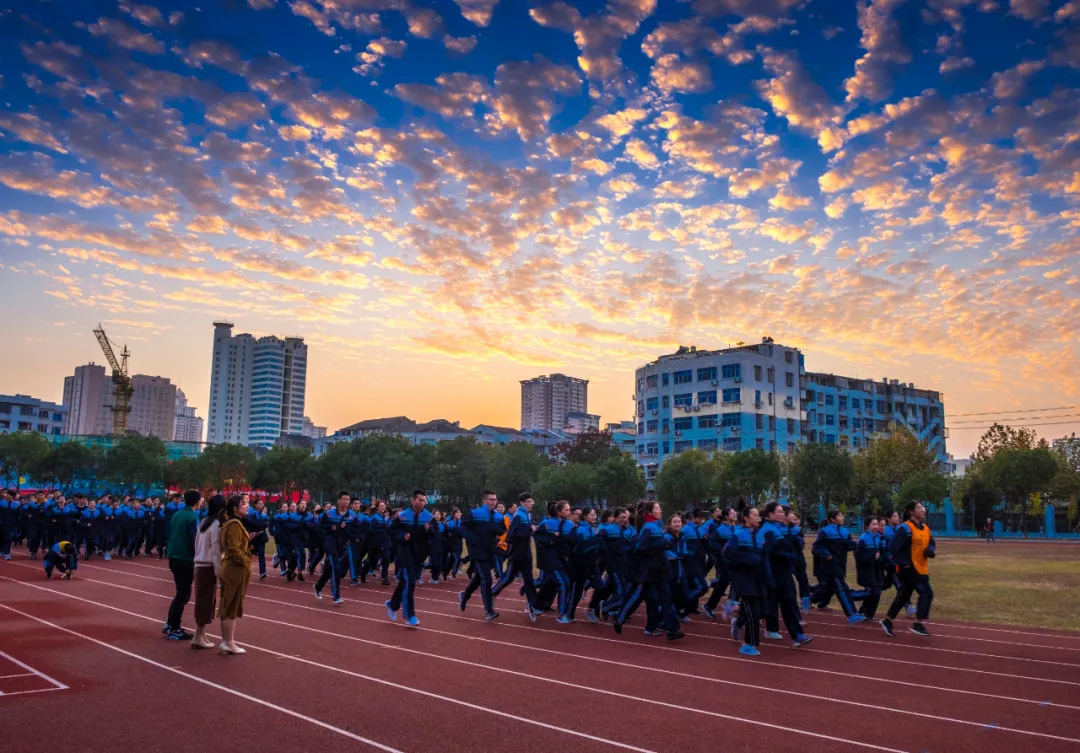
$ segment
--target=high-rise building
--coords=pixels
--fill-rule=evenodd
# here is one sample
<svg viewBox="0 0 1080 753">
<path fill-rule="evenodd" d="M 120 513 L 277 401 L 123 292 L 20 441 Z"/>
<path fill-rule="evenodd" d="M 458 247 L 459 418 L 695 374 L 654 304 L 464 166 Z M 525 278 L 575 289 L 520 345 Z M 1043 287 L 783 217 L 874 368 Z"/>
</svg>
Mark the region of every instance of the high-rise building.
<svg viewBox="0 0 1080 753">
<path fill-rule="evenodd" d="M 596 414 L 592 414 L 576 411 L 571 411 L 567 413 L 566 423 L 562 430 L 572 434 L 576 434 L 599 430 L 600 416 Z"/>
<path fill-rule="evenodd" d="M 302 434 L 313 439 L 325 438 L 327 434 L 327 427 L 314 425 L 311 419 L 304 415 L 303 422 Z"/>
<path fill-rule="evenodd" d="M 215 322 L 207 439 L 209 443 L 229 442 L 270 448 L 281 434 L 302 434 L 306 388 L 307 347 L 300 337 L 281 338 L 270 336 L 256 338 L 249 334 L 232 335 L 232 322 Z"/>
<path fill-rule="evenodd" d="M 176 392 L 175 413 L 175 426 L 173 438 L 175 441 L 190 442 L 201 442 L 203 431 L 203 419 L 195 415 L 197 409 L 188 406 L 186 396 L 182 389 L 177 388 Z"/>
<path fill-rule="evenodd" d="M 587 394 L 588 380 L 581 379 L 560 374 L 552 374 L 521 381 L 521 429 L 552 429 L 561 431 L 567 426 L 567 417 L 569 413 L 587 413 Z"/>
<path fill-rule="evenodd" d="M 738 451 L 756 448 L 783 453 L 792 452 L 801 435 L 800 375 L 803 369 L 803 356 L 798 349 L 775 344 L 771 338 L 764 338 L 761 343 L 718 350 L 699 350 L 695 347 L 680 347 L 676 353 L 664 356 L 636 370 L 637 456 L 650 486 L 661 463 L 667 458 L 691 448 L 713 451 Z"/>
<path fill-rule="evenodd" d="M 173 440 L 175 426 L 176 386 L 166 377 L 137 374 L 132 376 L 132 385 L 134 392 L 130 401 L 131 409 L 127 422 L 127 430 L 146 436 L 158 437 L 164 440 Z"/>
<path fill-rule="evenodd" d="M 65 406 L 23 395 L 0 395 L 0 433 L 23 431 L 55 436 L 62 434 L 66 423 L 67 411 Z"/>
<path fill-rule="evenodd" d="M 76 436 L 91 435 L 108 435 L 112 433 L 112 383 L 103 366 L 91 363 L 76 368 L 73 376 L 65 377 L 64 383 L 63 404 L 67 411 L 66 423 L 63 430 L 63 434 Z"/>
</svg>

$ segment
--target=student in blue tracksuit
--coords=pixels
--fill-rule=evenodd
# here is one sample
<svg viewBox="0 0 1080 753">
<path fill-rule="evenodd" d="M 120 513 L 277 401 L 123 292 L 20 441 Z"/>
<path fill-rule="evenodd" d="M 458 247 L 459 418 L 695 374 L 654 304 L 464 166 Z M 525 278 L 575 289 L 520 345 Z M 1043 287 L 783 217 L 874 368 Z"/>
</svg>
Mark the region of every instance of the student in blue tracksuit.
<svg viewBox="0 0 1080 753">
<path fill-rule="evenodd" d="M 306 556 L 306 534 L 304 528 L 304 521 L 299 504 L 291 501 L 288 506 L 288 513 L 283 522 L 283 531 L 287 542 L 286 563 L 286 579 L 290 582 L 296 579 L 303 581 L 303 562 L 302 558 Z"/>
<path fill-rule="evenodd" d="M 367 556 L 365 571 L 375 574 L 381 567 L 381 585 L 389 585 L 389 567 L 393 557 L 389 527 L 391 523 L 386 504 L 383 500 L 374 501 L 369 509 L 367 533 Z M 365 581 L 363 573 L 360 581 Z"/>
<path fill-rule="evenodd" d="M 266 566 L 265 549 L 268 542 L 268 531 L 270 524 L 270 518 L 265 508 L 265 503 L 264 499 L 258 499 L 247 516 L 241 519 L 251 538 L 251 545 L 258 562 L 260 580 L 266 579 Z"/>
<path fill-rule="evenodd" d="M 454 506 L 448 516 L 444 533 L 445 539 L 446 563 L 443 571 L 452 579 L 456 579 L 460 569 L 463 552 L 463 537 L 461 527 L 462 511 Z"/>
<path fill-rule="evenodd" d="M 426 510 L 427 496 L 423 490 L 416 489 L 413 493 L 410 507 L 398 513 L 391 522 L 390 533 L 396 548 L 397 583 L 393 595 L 385 604 L 390 620 L 397 621 L 397 610 L 402 609 L 407 625 L 414 627 L 420 624 L 415 614 L 414 597 L 416 584 L 419 580 L 423 565 L 430 553 L 430 541 L 433 534 L 432 523 L 434 519 L 432 513 Z"/>
<path fill-rule="evenodd" d="M 735 508 L 719 508 L 720 514 L 714 514 L 706 533 L 706 543 L 711 553 L 716 571 L 716 578 L 713 584 L 713 590 L 707 602 L 702 608 L 702 612 L 709 618 L 715 618 L 715 611 L 731 584 L 731 580 L 727 562 L 723 556 L 724 549 L 735 533 L 738 516 Z M 731 619 L 734 607 L 738 604 L 735 590 L 732 586 L 723 614 L 726 619 Z"/>
<path fill-rule="evenodd" d="M 45 498 L 43 494 L 39 494 L 35 497 L 29 498 L 23 504 L 23 515 L 26 521 L 27 529 L 27 547 L 29 551 L 31 560 L 36 560 L 39 549 L 46 548 L 46 528 L 44 502 Z"/>
<path fill-rule="evenodd" d="M 492 572 L 494 565 L 496 539 L 506 531 L 504 517 L 495 511 L 497 497 L 494 492 L 484 490 L 482 497 L 482 504 L 469 511 L 462 519 L 462 530 L 468 550 L 473 575 L 467 587 L 459 595 L 459 607 L 463 612 L 472 594 L 479 588 L 485 610 L 485 619 L 490 620 L 497 618 L 492 593 Z"/>
<path fill-rule="evenodd" d="M 700 599 L 709 588 L 705 580 L 708 564 L 708 557 L 704 539 L 707 517 L 703 509 L 693 508 L 689 521 L 684 521 L 682 535 L 685 540 L 687 555 L 684 565 L 687 591 L 687 613 L 695 614 L 700 611 L 699 604 Z"/>
<path fill-rule="evenodd" d="M 363 563 L 362 558 L 362 548 L 366 528 L 361 526 L 362 520 L 366 523 L 366 517 L 362 510 L 362 500 L 358 497 L 351 497 L 349 509 L 346 519 L 346 527 L 347 539 L 346 558 L 351 587 L 359 584 L 360 570 Z"/>
<path fill-rule="evenodd" d="M 340 583 L 344 575 L 348 542 L 348 533 L 347 529 L 350 499 L 349 492 L 339 492 L 336 507 L 330 507 L 320 515 L 318 525 L 321 541 L 319 548 L 325 554 L 321 576 L 314 585 L 315 597 L 322 599 L 321 591 L 329 581 L 333 603 L 340 606 L 343 602 L 340 593 Z"/>
<path fill-rule="evenodd" d="M 850 624 L 858 624 L 867 618 L 856 612 L 850 596 L 850 590 L 846 582 L 847 554 L 855 549 L 855 544 L 848 529 L 844 527 L 844 516 L 842 512 L 832 509 L 827 512 L 827 524 L 819 532 L 812 551 L 820 560 L 822 571 L 822 583 L 816 596 L 817 603 L 822 607 L 828 604 L 833 595 L 836 596 Z"/>
<path fill-rule="evenodd" d="M 803 633 L 800 621 L 794 570 L 796 556 L 788 536 L 787 516 L 791 510 L 774 501 L 767 504 L 764 509 L 765 522 L 761 525 L 762 551 L 766 588 L 766 599 L 764 614 L 767 640 L 780 640 L 778 611 L 782 618 L 796 649 L 813 641 L 812 636 Z"/>
<path fill-rule="evenodd" d="M 558 622 L 570 623 L 569 612 L 570 584 L 566 569 L 572 544 L 572 538 L 574 527 L 571 521 L 571 508 L 567 500 L 556 500 L 549 505 L 548 516 L 536 527 L 533 538 L 536 548 L 537 566 L 541 573 L 542 582 L 537 593 L 537 600 L 533 605 L 537 611 L 545 610 L 558 598 Z"/>
<path fill-rule="evenodd" d="M 105 561 L 111 561 L 117 535 L 116 502 L 115 498 L 110 496 L 102 496 L 98 501 L 97 507 L 101 513 L 99 524 L 100 528 L 98 541 L 100 550 Z"/>
<path fill-rule="evenodd" d="M 439 583 L 440 579 L 445 580 L 445 575 L 442 569 L 445 563 L 444 539 L 445 525 L 442 511 L 432 510 L 431 533 L 428 543 L 429 547 L 428 562 L 430 577 L 429 582 L 434 585 Z"/>
<path fill-rule="evenodd" d="M 571 540 L 571 547 L 567 570 L 570 583 L 569 609 L 567 615 L 571 621 L 576 620 L 576 610 L 588 587 L 598 588 L 601 582 L 601 575 L 599 569 L 599 542 L 596 526 L 597 514 L 594 508 L 586 506 L 582 510 L 578 525 L 574 528 Z M 586 618 L 593 622 L 599 621 L 597 616 L 586 610 Z"/>
<path fill-rule="evenodd" d="M 85 507 L 81 509 L 79 522 L 80 532 L 80 537 L 84 547 L 84 559 L 89 559 L 98 548 L 99 544 L 101 511 L 97 507 L 97 500 L 90 499 Z"/>
<path fill-rule="evenodd" d="M 287 524 L 289 517 L 289 503 L 281 499 L 272 520 L 271 531 L 275 541 L 276 554 L 274 559 L 282 577 L 286 576 L 288 571 L 288 563 L 292 554 L 287 529 Z"/>
<path fill-rule="evenodd" d="M 622 608 L 612 621 L 616 633 L 621 634 L 624 625 L 644 600 L 647 610 L 646 633 L 650 635 L 659 635 L 661 629 L 667 630 L 668 641 L 680 640 L 684 635 L 680 628 L 680 621 L 671 600 L 669 580 L 671 576 L 667 555 L 668 543 L 664 536 L 661 508 L 659 502 L 646 502 L 639 511 L 640 526 L 632 554 L 633 584 Z"/>
<path fill-rule="evenodd" d="M 812 592 L 808 578 L 805 554 L 805 542 L 798 515 L 792 508 L 788 507 L 785 536 L 788 540 L 788 544 L 795 557 L 793 561 L 794 573 L 798 587 L 798 592 L 803 613 L 809 612 Z"/>
<path fill-rule="evenodd" d="M 523 582 L 523 589 L 526 600 L 526 611 L 531 621 L 535 622 L 536 616 L 535 606 L 538 597 L 533 577 L 532 537 L 536 529 L 532 522 L 531 511 L 534 505 L 534 500 L 529 492 L 523 492 L 519 497 L 517 508 L 511 517 L 511 522 L 507 537 L 508 549 L 507 566 L 503 576 L 492 590 L 493 597 L 497 597 L 499 593 L 520 575 Z"/>
<path fill-rule="evenodd" d="M 153 523 L 153 536 L 154 546 L 157 551 L 158 558 L 163 559 L 167 548 L 168 530 L 169 519 L 166 514 L 167 503 L 163 504 L 157 503 L 155 507 Z"/>
<path fill-rule="evenodd" d="M 0 495 L 0 552 L 5 560 L 11 560 L 10 554 L 12 545 L 17 536 L 21 509 L 21 504 L 11 490 L 4 489 Z"/>
<path fill-rule="evenodd" d="M 64 574 L 64 579 L 71 580 L 74 572 L 77 568 L 77 549 L 74 544 L 66 540 L 61 540 L 52 546 L 45 554 L 43 558 L 43 565 L 47 578 L 52 578 L 54 569 L 58 570 Z"/>
<path fill-rule="evenodd" d="M 610 614 L 619 612 L 629 591 L 629 558 L 636 536 L 636 531 L 629 521 L 630 517 L 629 512 L 622 508 L 605 511 L 601 518 L 602 522 L 597 532 L 606 576 L 602 586 L 594 590 L 589 606 L 594 615 L 606 620 Z"/>
<path fill-rule="evenodd" d="M 873 619 L 879 604 L 882 590 L 884 572 L 882 563 L 883 555 L 884 539 L 880 532 L 882 519 L 872 515 L 866 522 L 866 529 L 857 542 L 855 552 L 857 584 L 865 590 L 860 594 L 862 601 L 859 612 L 867 619 Z"/>
<path fill-rule="evenodd" d="M 759 656 L 758 646 L 760 641 L 760 622 L 762 615 L 762 601 L 765 591 L 765 580 L 763 539 L 759 529 L 761 522 L 759 511 L 753 507 L 743 507 L 738 514 L 739 524 L 724 547 L 722 554 L 726 563 L 733 590 L 738 594 L 740 607 L 738 618 L 732 622 L 731 635 L 737 642 L 742 636 L 743 644 L 739 650 L 742 655 Z"/>
<path fill-rule="evenodd" d="M 320 505 L 317 504 L 309 507 L 305 520 L 304 527 L 306 534 L 306 544 L 307 548 L 306 569 L 309 576 L 314 574 L 315 568 L 323 558 L 322 541 L 322 533 L 319 527 L 319 522 L 323 511 Z"/>
<path fill-rule="evenodd" d="M 688 614 L 690 606 L 689 591 L 687 579 L 687 572 L 689 553 L 685 531 L 691 525 L 685 522 L 682 515 L 676 514 L 669 518 L 667 529 L 664 535 L 667 545 L 666 557 L 668 562 L 670 572 L 669 589 L 673 605 L 681 621 L 688 623 L 691 619 Z"/>
</svg>

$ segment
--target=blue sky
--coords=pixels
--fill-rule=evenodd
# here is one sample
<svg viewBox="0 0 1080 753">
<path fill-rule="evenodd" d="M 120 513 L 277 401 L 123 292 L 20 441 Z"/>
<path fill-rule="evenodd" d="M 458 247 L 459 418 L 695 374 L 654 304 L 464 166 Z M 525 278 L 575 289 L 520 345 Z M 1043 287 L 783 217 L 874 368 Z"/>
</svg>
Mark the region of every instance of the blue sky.
<svg viewBox="0 0 1080 753">
<path fill-rule="evenodd" d="M 610 421 L 630 417 L 633 368 L 680 344 L 718 347 L 767 335 L 805 350 L 808 369 L 899 379 L 946 392 L 949 413 L 1035 408 L 1080 403 L 1077 257 L 1080 252 L 1080 1 L 881 0 L 855 3 L 784 0 L 555 2 L 363 0 L 235 0 L 219 4 L 16 3 L 0 18 L 11 53 L 0 61 L 0 287 L 19 327 L 0 388 L 58 400 L 64 374 L 98 355 L 90 330 L 98 321 L 134 351 L 134 370 L 172 377 L 204 412 L 209 374 L 210 321 L 229 317 L 240 331 L 304 335 L 312 346 L 308 413 L 331 428 L 384 413 L 516 424 L 519 379 L 557 370 L 592 380 L 590 408 Z M 950 447 L 964 455 L 980 432 L 956 424 Z M 1039 429 L 1052 437 L 1080 427 L 1057 423 Z"/>
</svg>

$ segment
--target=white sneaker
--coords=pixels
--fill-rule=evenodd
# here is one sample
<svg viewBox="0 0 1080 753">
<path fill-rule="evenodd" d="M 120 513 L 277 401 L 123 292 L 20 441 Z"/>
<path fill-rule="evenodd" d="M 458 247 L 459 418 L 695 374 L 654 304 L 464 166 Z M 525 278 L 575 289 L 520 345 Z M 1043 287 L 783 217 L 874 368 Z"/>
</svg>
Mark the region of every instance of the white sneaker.
<svg viewBox="0 0 1080 753">
<path fill-rule="evenodd" d="M 245 649 L 238 646 L 234 647 L 229 647 L 226 643 L 222 642 L 218 647 L 221 654 L 231 654 L 238 655 L 246 653 Z"/>
</svg>

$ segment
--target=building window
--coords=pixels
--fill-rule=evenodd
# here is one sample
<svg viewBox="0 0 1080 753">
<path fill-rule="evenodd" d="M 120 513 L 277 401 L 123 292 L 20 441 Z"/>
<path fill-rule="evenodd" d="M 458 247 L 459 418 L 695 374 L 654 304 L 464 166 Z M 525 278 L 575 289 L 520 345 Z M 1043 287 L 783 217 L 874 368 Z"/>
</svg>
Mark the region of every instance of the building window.
<svg viewBox="0 0 1080 753">
<path fill-rule="evenodd" d="M 841 409 L 847 409 L 847 396 L 839 396 L 838 401 L 838 407 Z"/>
<path fill-rule="evenodd" d="M 644 388 L 644 379 L 640 378 L 637 381 L 637 390 L 640 391 Z M 258 376 L 265 372 L 256 371 L 255 373 L 257 377 Z"/>
<path fill-rule="evenodd" d="M 658 379 L 656 375 L 651 375 L 646 378 L 646 386 L 650 388 L 654 388 L 658 386 L 657 385 Z"/>
<path fill-rule="evenodd" d="M 796 423 L 795 419 L 791 418 L 787 418 L 786 421 L 788 434 L 796 434 Z"/>
<path fill-rule="evenodd" d="M 638 403 L 638 415 L 642 415 L 644 414 L 645 408 L 644 401 L 639 400 Z"/>
<path fill-rule="evenodd" d="M 662 430 L 665 432 L 669 431 L 670 426 L 668 418 L 663 418 L 662 421 Z"/>
<path fill-rule="evenodd" d="M 755 429 L 760 430 L 764 428 L 764 415 L 759 413 L 755 414 Z"/>
<path fill-rule="evenodd" d="M 724 451 L 733 452 L 741 451 L 741 440 L 735 436 L 730 438 L 724 438 L 722 447 Z"/>
<path fill-rule="evenodd" d="M 793 352 L 791 351 L 785 351 L 785 360 L 788 364 L 793 362 Z"/>
<path fill-rule="evenodd" d="M 663 441 L 662 446 L 662 451 L 664 455 L 667 455 L 670 451 L 670 443 L 667 441 Z"/>
<path fill-rule="evenodd" d="M 754 379 L 757 381 L 761 381 L 762 377 L 762 367 L 759 365 L 754 365 Z"/>
<path fill-rule="evenodd" d="M 702 439 L 697 442 L 698 449 L 711 452 L 716 450 L 718 446 L 718 443 L 716 439 Z"/>
<path fill-rule="evenodd" d="M 825 415 L 825 424 L 829 426 L 835 426 L 835 416 L 831 414 Z"/>
<path fill-rule="evenodd" d="M 698 393 L 698 401 L 699 405 L 715 405 L 717 401 L 717 390 L 712 390 L 710 391 L 703 391 Z"/>
<path fill-rule="evenodd" d="M 669 408 L 669 396 L 665 395 L 663 396 L 662 397 L 662 408 L 666 409 Z"/>
<path fill-rule="evenodd" d="M 794 374 L 791 372 L 786 372 L 786 386 L 790 388 L 794 386 Z"/>
<path fill-rule="evenodd" d="M 662 386 L 668 386 L 669 384 L 669 375 L 668 373 L 664 373 L 660 376 L 662 376 Z"/>
<path fill-rule="evenodd" d="M 686 450 L 692 449 L 693 445 L 693 440 L 678 440 L 674 442 L 674 453 L 677 454 L 682 452 Z"/>
<path fill-rule="evenodd" d="M 673 426 L 676 431 L 687 431 L 693 428 L 693 417 L 680 417 L 673 420 Z"/>
<path fill-rule="evenodd" d="M 825 444 L 836 444 L 836 436 L 833 434 L 825 434 Z"/>
<path fill-rule="evenodd" d="M 657 443 L 653 442 L 652 443 L 648 443 L 644 446 L 646 447 L 645 452 L 646 455 L 657 455 L 658 451 L 658 447 Z"/>
<path fill-rule="evenodd" d="M 733 413 L 726 413 L 722 415 L 722 425 L 725 427 L 733 427 L 741 425 L 741 413 L 737 412 Z"/>
<path fill-rule="evenodd" d="M 647 398 L 646 405 L 646 410 L 658 410 L 658 401 L 657 397 Z"/>
<path fill-rule="evenodd" d="M 722 377 L 725 379 L 736 379 L 741 378 L 741 364 L 731 364 L 722 366 Z"/>
<path fill-rule="evenodd" d="M 741 402 L 741 388 L 729 388 L 723 390 L 723 403 L 736 403 Z"/>
<path fill-rule="evenodd" d="M 692 383 L 693 379 L 693 374 L 692 370 L 686 370 L 684 371 L 680 371 L 674 372 L 674 383 L 675 385 Z"/>
<path fill-rule="evenodd" d="M 708 367 L 706 368 L 699 368 L 697 371 L 697 377 L 698 381 L 715 381 L 717 378 L 717 369 L 714 367 Z"/>
<path fill-rule="evenodd" d="M 768 418 L 768 427 L 769 431 L 775 431 L 775 416 L 770 415 Z"/>
<path fill-rule="evenodd" d="M 646 425 L 646 430 L 649 432 L 656 432 L 658 428 L 658 420 L 649 420 Z"/>
<path fill-rule="evenodd" d="M 767 383 L 774 383 L 774 367 L 767 367 Z"/>
<path fill-rule="evenodd" d="M 755 442 L 756 449 L 761 450 L 765 449 L 764 448 L 764 439 L 759 437 L 760 438 L 756 438 L 756 444 Z"/>
<path fill-rule="evenodd" d="M 698 429 L 711 429 L 717 427 L 717 419 L 715 415 L 710 416 L 702 416 L 698 418 Z"/>
<path fill-rule="evenodd" d="M 834 405 L 834 396 L 831 394 L 826 394 L 824 397 L 824 402 L 826 406 L 830 406 Z"/>
<path fill-rule="evenodd" d="M 854 398 L 854 396 L 851 400 L 851 407 L 854 409 L 861 409 L 861 403 L 859 398 Z"/>
<path fill-rule="evenodd" d="M 674 395 L 674 403 L 675 407 L 692 407 L 693 396 L 692 393 L 685 393 L 683 394 Z"/>
</svg>

